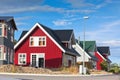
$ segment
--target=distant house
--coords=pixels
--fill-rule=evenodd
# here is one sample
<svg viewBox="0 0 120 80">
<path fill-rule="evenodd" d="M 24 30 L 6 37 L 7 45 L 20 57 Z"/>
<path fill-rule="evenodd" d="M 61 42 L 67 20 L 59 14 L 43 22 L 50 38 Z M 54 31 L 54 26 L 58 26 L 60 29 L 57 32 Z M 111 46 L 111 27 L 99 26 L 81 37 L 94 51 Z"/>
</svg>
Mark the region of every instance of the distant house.
<svg viewBox="0 0 120 80">
<path fill-rule="evenodd" d="M 84 53 L 83 46 L 84 41 L 77 41 L 77 42 L 74 46 L 73 44 L 74 49 L 82 56 L 78 56 L 77 59 L 77 63 L 80 64 L 78 63 L 82 64 L 83 60 L 83 57 L 84 55 L 85 67 L 92 69 L 96 69 L 96 66 L 97 58 L 95 57 L 96 45 L 95 41 L 85 41 L 85 51 Z"/>
<path fill-rule="evenodd" d="M 97 66 L 97 69 L 100 70 L 101 70 L 101 66 L 100 65 L 102 61 L 106 61 L 108 64 L 108 69 L 109 71 L 110 67 L 111 60 L 107 57 L 110 56 L 110 50 L 108 46 L 99 46 L 98 48 L 97 46 L 97 51 L 99 52 L 96 52 L 100 54 L 98 55 L 97 53 L 96 55 L 99 59 Z"/>
<path fill-rule="evenodd" d="M 41 24 L 37 23 L 28 31 L 24 31 L 21 36 L 18 42 L 15 46 L 14 49 L 15 49 L 14 62 L 15 65 L 29 66 L 36 67 L 56 68 L 58 68 L 62 66 L 66 66 L 68 67 L 76 64 L 76 56 L 80 56 L 79 55 L 72 47 L 73 44 L 75 44 L 75 39 L 73 30 L 53 30 Z"/>
<path fill-rule="evenodd" d="M 0 16 L 0 65 L 4 64 L 8 64 L 13 63 L 13 59 L 14 47 L 14 43 L 13 45 L 14 39 L 14 33 L 16 29 L 17 31 L 17 28 L 14 20 L 13 17 L 7 16 L 8 17 L 4 16 Z"/>
</svg>

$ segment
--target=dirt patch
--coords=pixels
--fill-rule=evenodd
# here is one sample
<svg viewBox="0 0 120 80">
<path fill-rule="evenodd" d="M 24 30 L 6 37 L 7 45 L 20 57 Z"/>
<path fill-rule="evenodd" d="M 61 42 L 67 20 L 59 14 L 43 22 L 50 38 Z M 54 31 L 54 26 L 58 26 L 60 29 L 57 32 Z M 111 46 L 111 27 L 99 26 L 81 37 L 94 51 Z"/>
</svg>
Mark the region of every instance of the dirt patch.
<svg viewBox="0 0 120 80">
<path fill-rule="evenodd" d="M 23 66 L 25 67 L 21 66 L 9 65 L 1 65 L 0 68 L 0 72 L 14 73 L 26 73 L 39 74 L 78 74 L 78 67 L 74 66 L 68 68 L 64 67 L 59 68 L 55 69 L 50 69 L 42 68 L 28 67 Z"/>
<path fill-rule="evenodd" d="M 101 70 L 90 70 L 90 74 L 112 74 L 112 73 Z"/>
<path fill-rule="evenodd" d="M 0 68 L 0 72 L 4 72 L 15 73 L 30 73 L 41 74 L 45 74 L 43 73 L 47 74 L 51 74 L 53 72 L 49 69 L 41 68 L 27 67 L 18 66 L 10 65 L 1 65 Z"/>
</svg>

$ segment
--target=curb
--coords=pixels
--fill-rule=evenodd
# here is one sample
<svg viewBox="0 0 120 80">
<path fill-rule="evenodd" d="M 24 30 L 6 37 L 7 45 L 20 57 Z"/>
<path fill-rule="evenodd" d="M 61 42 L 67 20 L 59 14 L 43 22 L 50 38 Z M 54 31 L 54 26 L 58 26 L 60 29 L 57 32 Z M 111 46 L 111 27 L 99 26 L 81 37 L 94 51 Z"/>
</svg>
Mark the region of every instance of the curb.
<svg viewBox="0 0 120 80">
<path fill-rule="evenodd" d="M 73 74 L 36 74 L 24 73 L 0 73 L 0 75 L 12 75 L 25 76 L 60 76 L 69 77 L 73 76 L 71 77 L 78 76 L 82 76 L 80 77 L 85 76 L 101 76 L 112 75 L 114 74 L 97 74 L 85 75 L 75 74 L 77 75 Z"/>
</svg>

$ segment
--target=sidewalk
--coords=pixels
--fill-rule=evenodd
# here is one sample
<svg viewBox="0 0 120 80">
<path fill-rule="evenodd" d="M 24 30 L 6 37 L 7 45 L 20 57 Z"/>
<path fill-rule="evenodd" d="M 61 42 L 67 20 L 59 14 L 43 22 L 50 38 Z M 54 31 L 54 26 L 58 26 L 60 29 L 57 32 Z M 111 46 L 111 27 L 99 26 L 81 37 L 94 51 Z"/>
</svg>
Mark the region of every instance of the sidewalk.
<svg viewBox="0 0 120 80">
<path fill-rule="evenodd" d="M 26 73 L 0 73 L 0 75 L 18 75 L 23 76 L 21 75 L 28 76 L 66 76 L 64 77 L 73 76 L 97 76 L 110 75 L 114 75 L 112 74 L 93 74 L 87 75 L 75 74 L 38 74 Z"/>
</svg>

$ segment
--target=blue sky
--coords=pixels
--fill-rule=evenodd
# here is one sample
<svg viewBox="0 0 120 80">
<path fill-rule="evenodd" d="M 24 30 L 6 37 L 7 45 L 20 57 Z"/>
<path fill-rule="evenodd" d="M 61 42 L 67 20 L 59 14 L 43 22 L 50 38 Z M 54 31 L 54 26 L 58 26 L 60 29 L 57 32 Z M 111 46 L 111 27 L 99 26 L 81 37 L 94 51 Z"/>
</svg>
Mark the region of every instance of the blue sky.
<svg viewBox="0 0 120 80">
<path fill-rule="evenodd" d="M 75 36 L 77 39 L 79 35 L 80 37 L 80 39 L 83 40 L 83 28 L 85 25 L 86 29 L 86 40 L 96 40 L 97 44 L 97 46 L 110 46 L 111 54 L 110 59 L 114 62 L 120 63 L 120 39 L 119 35 L 120 29 L 120 1 L 118 0 L 2 0 L 0 3 L 0 15 L 3 16 L 14 16 L 15 21 L 18 28 L 18 31 L 16 31 L 15 36 L 16 39 L 18 39 L 20 35 L 23 30 L 28 30 L 37 22 L 38 22 L 49 27 L 53 29 L 73 29 L 75 34 Z M 85 16 L 89 16 L 89 19 L 84 20 L 83 17 Z"/>
</svg>

